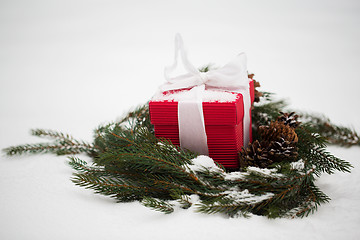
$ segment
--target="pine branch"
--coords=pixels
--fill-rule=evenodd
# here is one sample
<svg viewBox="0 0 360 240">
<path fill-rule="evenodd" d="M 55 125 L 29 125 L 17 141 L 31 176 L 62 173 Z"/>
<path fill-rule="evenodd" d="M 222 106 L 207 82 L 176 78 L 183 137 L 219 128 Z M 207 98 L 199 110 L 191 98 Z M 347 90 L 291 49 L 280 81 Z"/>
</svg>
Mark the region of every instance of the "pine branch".
<svg viewBox="0 0 360 240">
<path fill-rule="evenodd" d="M 67 141 L 71 142 L 75 140 L 71 135 L 51 130 L 37 129 L 32 129 L 31 131 L 31 135 L 41 137 L 45 137 L 51 139 L 59 140 L 67 142 L 65 141 Z"/>
<path fill-rule="evenodd" d="M 141 198 L 141 194 L 144 190 L 144 188 L 138 187 L 133 186 L 125 184 L 114 183 L 104 178 L 92 175 L 85 174 L 75 173 L 71 179 L 74 184 L 83 187 L 94 190 L 95 193 L 105 195 L 115 199 L 119 202 L 138 200 Z"/>
<path fill-rule="evenodd" d="M 191 207 L 193 205 L 191 201 L 190 200 L 190 196 L 186 194 L 187 193 L 181 190 L 178 190 L 174 189 L 170 195 L 173 199 L 178 201 L 180 203 L 180 207 L 183 209 L 187 209 Z"/>
<path fill-rule="evenodd" d="M 57 142 L 53 143 L 48 143 L 28 144 L 15 146 L 3 149 L 4 152 L 9 156 L 28 154 L 39 154 L 50 153 L 58 155 L 69 155 L 83 153 L 93 154 L 93 148 L 88 145 L 78 144 L 79 145 L 64 143 L 66 142 Z"/>
<path fill-rule="evenodd" d="M 311 154 L 312 156 L 310 162 L 316 166 L 317 171 L 325 172 L 329 174 L 333 174 L 335 170 L 350 173 L 353 166 L 348 162 L 334 156 L 321 147 L 317 147 L 312 149 Z"/>
<path fill-rule="evenodd" d="M 310 214 L 313 214 L 321 204 L 326 203 L 330 201 L 330 198 L 325 194 L 316 186 L 314 184 L 310 184 L 306 186 L 308 191 L 308 196 L 306 200 L 300 206 L 296 208 L 292 211 L 289 211 L 289 213 L 293 212 L 292 217 L 291 215 L 292 218 L 297 217 L 306 217 Z"/>
<path fill-rule="evenodd" d="M 303 121 L 307 123 L 312 126 L 313 130 L 317 132 L 328 140 L 329 143 L 337 145 L 349 147 L 355 145 L 360 146 L 360 137 L 358 133 L 353 129 L 333 124 L 327 117 L 321 115 L 315 114 L 301 113 Z"/>
<path fill-rule="evenodd" d="M 203 204 L 198 207 L 197 211 L 203 213 L 209 214 L 222 213 L 230 217 L 235 217 L 240 216 L 245 217 L 249 217 L 250 210 L 251 208 L 250 206 L 246 204 L 241 204 L 235 203 L 233 204 L 212 204 L 214 205 Z"/>
<path fill-rule="evenodd" d="M 166 214 L 169 214 L 173 212 L 174 210 L 173 205 L 170 204 L 165 201 L 153 198 L 148 197 L 144 197 L 142 201 L 140 202 L 145 206 L 151 208 L 158 211 L 162 212 Z"/>
<path fill-rule="evenodd" d="M 9 156 L 19 155 L 26 154 L 33 154 L 50 153 L 58 155 L 70 155 L 82 153 L 85 153 L 91 156 L 96 155 L 96 150 L 91 144 L 81 141 L 75 139 L 69 135 L 54 131 L 50 130 L 34 129 L 36 130 L 31 130 L 32 135 L 47 138 L 54 139 L 52 143 L 47 143 L 27 144 L 9 147 L 2 150 Z"/>
<path fill-rule="evenodd" d="M 152 124 L 151 125 L 148 103 L 143 105 L 136 108 L 135 110 L 130 112 L 117 123 L 119 124 L 123 124 L 127 123 L 131 127 L 129 128 L 138 127 L 146 128 L 148 129 L 150 133 L 154 133 L 154 128 Z"/>
</svg>

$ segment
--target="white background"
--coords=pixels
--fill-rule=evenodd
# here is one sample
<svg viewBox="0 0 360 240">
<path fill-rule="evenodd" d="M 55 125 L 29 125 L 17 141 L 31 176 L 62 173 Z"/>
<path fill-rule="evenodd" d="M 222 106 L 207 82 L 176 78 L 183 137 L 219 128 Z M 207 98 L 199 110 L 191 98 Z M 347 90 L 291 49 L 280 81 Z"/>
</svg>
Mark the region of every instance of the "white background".
<svg viewBox="0 0 360 240">
<path fill-rule="evenodd" d="M 248 57 L 248 69 L 262 85 L 262 90 L 278 93 L 277 97 L 289 99 L 292 108 L 327 114 L 335 123 L 353 127 L 360 133 L 360 82 L 360 2 L 355 0 L 247 1 L 231 0 L 207 1 L 186 0 L 178 1 L 154 0 L 150 1 L 38 0 L 0 0 L 0 148 L 40 140 L 29 136 L 29 129 L 36 128 L 52 129 L 70 133 L 78 138 L 91 141 L 93 129 L 100 124 L 115 120 L 129 109 L 148 101 L 163 81 L 163 67 L 172 63 L 174 34 L 178 32 L 183 36 L 190 60 L 198 67 L 211 63 L 220 66 L 244 50 Z M 325 175 L 317 182 L 333 201 L 319 208 L 318 212 L 305 219 L 290 220 L 286 219 L 272 220 L 256 216 L 249 219 L 228 219 L 219 215 L 209 216 L 187 211 L 179 211 L 169 216 L 149 210 L 137 203 L 117 204 L 112 200 L 73 185 L 69 179 L 72 171 L 66 164 L 66 157 L 39 156 L 8 158 L 2 155 L 0 161 L 0 239 L 220 239 L 281 239 L 310 237 L 314 239 L 357 239 L 360 235 L 360 215 L 359 163 L 360 150 L 358 146 L 347 149 L 331 147 L 330 151 L 355 165 L 352 174 Z"/>
</svg>

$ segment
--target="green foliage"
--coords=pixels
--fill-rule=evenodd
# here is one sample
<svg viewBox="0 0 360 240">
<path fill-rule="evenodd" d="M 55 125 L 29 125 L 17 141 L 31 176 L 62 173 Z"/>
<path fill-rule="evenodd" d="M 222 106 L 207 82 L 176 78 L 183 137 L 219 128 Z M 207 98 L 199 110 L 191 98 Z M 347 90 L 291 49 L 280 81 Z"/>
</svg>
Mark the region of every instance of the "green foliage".
<svg viewBox="0 0 360 240">
<path fill-rule="evenodd" d="M 35 129 L 31 131 L 31 135 L 50 139 L 54 141 L 51 143 L 47 143 L 27 144 L 16 146 L 10 147 L 3 150 L 6 154 L 10 156 L 15 155 L 28 154 L 51 153 L 58 155 L 69 155 L 74 154 L 85 153 L 91 156 L 95 154 L 95 150 L 92 145 L 83 141 L 76 140 L 72 136 L 58 132 L 50 130 Z"/>
<path fill-rule="evenodd" d="M 153 209 L 164 213 L 167 214 L 172 213 L 174 210 L 173 205 L 172 205 L 167 202 L 166 201 L 153 198 L 148 197 L 144 197 L 141 203 L 145 206 Z"/>
<path fill-rule="evenodd" d="M 211 70 L 212 69 L 214 69 L 213 64 L 207 64 L 209 65 L 205 65 L 197 70 L 201 71 L 199 72 L 207 72 Z"/>
<path fill-rule="evenodd" d="M 312 127 L 313 131 L 318 133 L 325 138 L 326 138 L 329 143 L 347 147 L 353 146 L 355 145 L 360 146 L 360 136 L 356 132 L 356 131 L 350 128 L 333 124 L 327 117 L 320 115 L 314 114 L 302 113 L 303 121 L 307 123 Z"/>
<path fill-rule="evenodd" d="M 216 165 L 212 168 L 200 167 L 194 168 L 192 159 L 197 157 L 194 153 L 181 149 L 165 139 L 157 139 L 154 135 L 154 129 L 150 122 L 148 106 L 144 105 L 132 111 L 119 121 L 98 127 L 94 133 L 94 143 L 90 144 L 76 140 L 69 135 L 47 130 L 33 130 L 32 135 L 49 138 L 54 142 L 39 144 L 31 144 L 12 147 L 3 150 L 9 155 L 28 153 L 52 153 L 60 155 L 70 155 L 80 153 L 87 153 L 92 159 L 91 165 L 75 156 L 69 157 L 69 164 L 75 171 L 72 180 L 76 185 L 90 189 L 96 193 L 108 196 L 119 202 L 139 201 L 145 206 L 166 213 L 174 212 L 174 203 L 178 202 L 182 208 L 195 207 L 199 212 L 208 213 L 221 213 L 231 217 L 240 216 L 246 217 L 253 214 L 266 216 L 270 218 L 283 217 L 304 217 L 315 211 L 320 204 L 327 203 L 330 199 L 315 184 L 315 179 L 323 173 L 331 174 L 337 171 L 349 172 L 352 166 L 347 162 L 332 155 L 325 150 L 327 142 L 344 145 L 358 145 L 358 140 L 354 140 L 357 134 L 349 129 L 332 125 L 326 121 L 331 127 L 321 128 L 322 120 L 314 121 L 315 117 L 307 115 L 308 120 L 303 122 L 296 130 L 299 139 L 298 144 L 298 156 L 295 162 L 283 162 L 273 165 L 271 169 L 264 169 L 249 167 L 243 172 L 227 172 L 221 165 Z M 254 106 L 253 111 L 254 135 L 256 140 L 256 126 L 268 124 L 276 119 L 286 106 L 284 101 L 273 101 L 271 93 L 264 93 L 265 101 Z M 198 200 L 194 205 L 191 200 L 193 196 L 197 196 Z"/>
</svg>

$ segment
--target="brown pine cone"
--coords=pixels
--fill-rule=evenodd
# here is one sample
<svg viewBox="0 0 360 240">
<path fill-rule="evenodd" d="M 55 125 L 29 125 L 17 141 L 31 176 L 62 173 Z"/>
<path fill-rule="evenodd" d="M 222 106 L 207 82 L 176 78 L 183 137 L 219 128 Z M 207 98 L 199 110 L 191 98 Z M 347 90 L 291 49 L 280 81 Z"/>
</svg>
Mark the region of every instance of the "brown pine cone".
<svg viewBox="0 0 360 240">
<path fill-rule="evenodd" d="M 282 122 L 286 125 L 291 126 L 289 127 L 295 128 L 301 123 L 297 121 L 297 119 L 299 116 L 294 113 L 296 112 L 286 113 L 280 112 L 281 116 L 280 115 L 277 119 L 277 121 Z"/>
<path fill-rule="evenodd" d="M 259 128 L 259 132 L 263 141 L 266 142 L 270 142 L 275 141 L 281 138 L 281 136 L 285 140 L 291 142 L 297 143 L 298 142 L 298 138 L 296 133 L 294 129 L 288 125 L 286 125 L 282 122 L 276 121 L 275 122 L 271 122 L 269 126 L 260 126 Z"/>
<path fill-rule="evenodd" d="M 272 141 L 267 149 L 268 155 L 268 156 L 273 162 L 292 161 L 296 159 L 298 155 L 296 144 L 297 143 L 285 140 L 282 136 L 278 140 L 274 141 Z"/>
<path fill-rule="evenodd" d="M 257 140 L 252 143 L 250 143 L 246 149 L 243 148 L 241 152 L 239 154 L 240 167 L 241 169 L 245 168 L 249 166 L 253 166 L 262 168 L 266 168 L 274 162 L 272 160 L 268 158 L 268 153 L 266 149 L 262 147 L 260 143 Z"/>
</svg>

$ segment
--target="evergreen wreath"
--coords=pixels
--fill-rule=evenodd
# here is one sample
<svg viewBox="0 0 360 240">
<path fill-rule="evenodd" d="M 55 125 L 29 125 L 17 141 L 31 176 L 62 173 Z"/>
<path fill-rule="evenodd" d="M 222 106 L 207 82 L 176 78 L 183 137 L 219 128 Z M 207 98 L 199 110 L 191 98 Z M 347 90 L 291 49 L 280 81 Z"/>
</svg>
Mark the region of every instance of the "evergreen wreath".
<svg viewBox="0 0 360 240">
<path fill-rule="evenodd" d="M 52 139 L 52 142 L 14 146 L 3 150 L 9 156 L 25 154 L 50 153 L 58 155 L 69 155 L 69 164 L 75 171 L 71 180 L 78 186 L 93 189 L 96 193 L 109 196 L 118 202 L 139 201 L 146 206 L 165 213 L 172 213 L 177 206 L 186 209 L 194 205 L 197 211 L 205 213 L 222 213 L 232 217 L 238 216 L 261 215 L 271 218 L 284 217 L 304 217 L 315 211 L 320 204 L 328 202 L 330 198 L 315 185 L 315 180 L 323 173 L 331 174 L 337 171 L 350 172 L 351 164 L 330 154 L 325 148 L 327 143 L 345 146 L 360 145 L 359 135 L 352 129 L 332 124 L 327 117 L 307 114 L 284 113 L 287 105 L 283 100 L 275 101 L 271 93 L 258 91 L 259 83 L 255 81 L 255 102 L 252 108 L 254 142 L 238 153 L 241 170 L 229 172 L 209 158 L 180 148 L 166 139 L 157 139 L 154 134 L 154 129 L 150 122 L 148 105 L 146 104 L 127 114 L 122 120 L 101 126 L 95 130 L 93 143 L 76 140 L 72 136 L 55 131 L 38 129 L 31 131 L 31 135 Z M 84 153 L 93 158 L 90 164 L 74 155 Z M 255 75 L 249 74 L 250 79 Z"/>
</svg>

